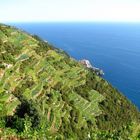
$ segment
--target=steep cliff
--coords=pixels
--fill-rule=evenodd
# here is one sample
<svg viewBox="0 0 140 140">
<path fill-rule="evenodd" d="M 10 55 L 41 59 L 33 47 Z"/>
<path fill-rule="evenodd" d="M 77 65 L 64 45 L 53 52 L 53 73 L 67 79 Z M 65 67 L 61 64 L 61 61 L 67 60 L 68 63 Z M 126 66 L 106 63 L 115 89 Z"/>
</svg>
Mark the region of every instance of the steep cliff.
<svg viewBox="0 0 140 140">
<path fill-rule="evenodd" d="M 62 51 L 45 42 L 36 36 L 32 36 L 29 34 L 12 27 L 1 24 L 0 27 L 0 138 L 7 139 L 15 138 L 24 139 L 58 139 L 87 140 L 89 139 L 94 140 L 116 139 L 114 140 L 123 139 L 135 139 L 140 137 L 140 114 L 134 105 L 116 89 L 104 79 L 98 76 L 91 70 L 85 67 L 81 64 Z"/>
</svg>

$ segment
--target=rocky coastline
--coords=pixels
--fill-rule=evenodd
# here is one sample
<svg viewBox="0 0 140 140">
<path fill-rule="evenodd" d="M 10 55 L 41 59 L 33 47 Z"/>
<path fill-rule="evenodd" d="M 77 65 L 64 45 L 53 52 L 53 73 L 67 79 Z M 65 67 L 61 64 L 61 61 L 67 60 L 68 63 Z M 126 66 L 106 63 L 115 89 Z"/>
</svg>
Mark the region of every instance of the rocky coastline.
<svg viewBox="0 0 140 140">
<path fill-rule="evenodd" d="M 104 74 L 103 70 L 94 66 L 93 67 L 89 60 L 83 59 L 79 61 L 81 64 L 88 68 L 93 70 L 98 76 L 103 76 Z"/>
</svg>

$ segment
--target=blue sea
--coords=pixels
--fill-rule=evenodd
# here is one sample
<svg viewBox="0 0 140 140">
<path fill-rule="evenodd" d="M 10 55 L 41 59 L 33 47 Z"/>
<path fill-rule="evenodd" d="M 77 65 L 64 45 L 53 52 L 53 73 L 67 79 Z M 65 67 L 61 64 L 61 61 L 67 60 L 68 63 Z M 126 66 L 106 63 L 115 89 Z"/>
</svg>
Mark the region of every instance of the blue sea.
<svg viewBox="0 0 140 140">
<path fill-rule="evenodd" d="M 55 46 L 64 50 L 67 52 L 73 57 L 78 60 L 83 59 L 88 59 L 93 65 L 102 69 L 105 73 L 104 78 L 107 80 L 122 92 L 126 96 L 140 109 L 140 23 L 12 23 L 9 25 L 13 25 L 19 28 L 27 31 L 32 34 L 35 34 L 46 40 Z"/>
</svg>

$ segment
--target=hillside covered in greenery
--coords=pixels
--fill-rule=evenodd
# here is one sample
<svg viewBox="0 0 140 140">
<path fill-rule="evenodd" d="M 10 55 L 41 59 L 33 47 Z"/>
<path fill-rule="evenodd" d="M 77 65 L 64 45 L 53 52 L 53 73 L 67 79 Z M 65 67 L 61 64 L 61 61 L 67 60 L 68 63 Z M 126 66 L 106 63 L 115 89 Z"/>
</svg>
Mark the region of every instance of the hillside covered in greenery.
<svg viewBox="0 0 140 140">
<path fill-rule="evenodd" d="M 90 69 L 88 69 L 72 58 L 64 52 L 43 41 L 37 36 L 33 36 L 25 32 L 19 30 L 13 27 L 0 24 L 0 139 L 4 140 L 17 139 L 22 140 L 26 139 L 33 140 L 97 140 L 140 140 L 140 114 L 136 107 L 117 90 L 113 87 L 105 80 L 97 75 Z"/>
</svg>

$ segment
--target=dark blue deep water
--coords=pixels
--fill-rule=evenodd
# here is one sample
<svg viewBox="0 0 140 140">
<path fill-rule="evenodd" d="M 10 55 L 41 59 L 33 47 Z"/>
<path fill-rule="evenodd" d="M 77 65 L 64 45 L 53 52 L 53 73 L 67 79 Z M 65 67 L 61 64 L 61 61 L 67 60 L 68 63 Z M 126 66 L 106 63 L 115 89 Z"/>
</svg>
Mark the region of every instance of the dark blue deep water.
<svg viewBox="0 0 140 140">
<path fill-rule="evenodd" d="M 116 87 L 136 105 L 140 110 L 140 23 L 100 23 L 19 23 L 13 24 L 10 25 L 14 25 L 31 33 L 32 34 L 36 34 L 45 40 L 49 41 L 49 42 L 57 47 L 62 49 L 69 53 L 73 57 L 77 59 L 77 60 L 85 58 L 90 60 L 92 64 L 104 70 L 105 74 L 104 78 L 106 79 Z"/>
</svg>

